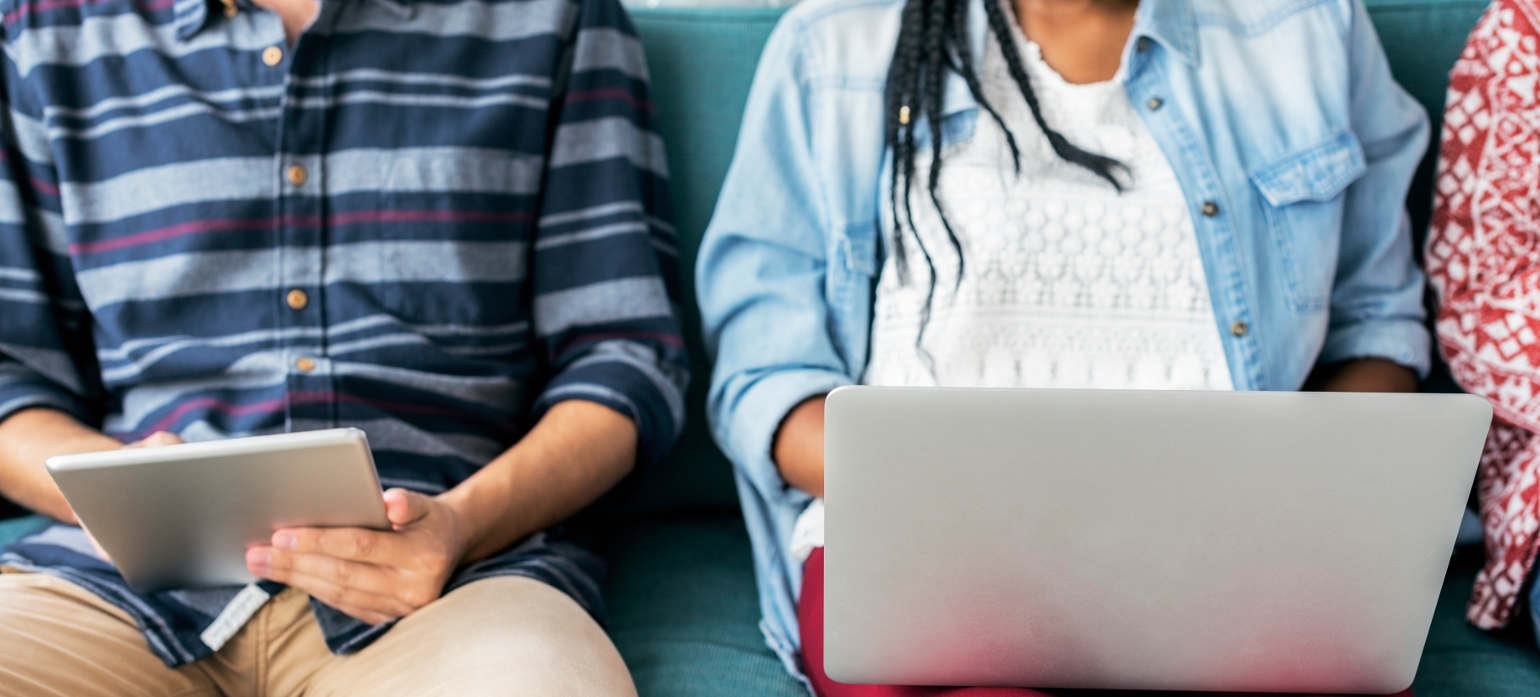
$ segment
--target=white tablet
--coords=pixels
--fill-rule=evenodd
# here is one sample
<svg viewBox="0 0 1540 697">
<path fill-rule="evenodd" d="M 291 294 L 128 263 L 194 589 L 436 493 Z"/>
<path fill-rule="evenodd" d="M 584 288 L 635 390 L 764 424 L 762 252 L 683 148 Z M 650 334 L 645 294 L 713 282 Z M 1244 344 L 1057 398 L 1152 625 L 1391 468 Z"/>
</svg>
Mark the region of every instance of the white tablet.
<svg viewBox="0 0 1540 697">
<path fill-rule="evenodd" d="M 256 580 L 246 569 L 245 554 L 247 547 L 267 543 L 274 530 L 286 527 L 346 527 L 389 528 L 379 482 L 364 432 L 356 429 L 340 429 L 53 457 L 46 467 L 83 525 L 101 545 L 135 591 L 139 592 L 245 584 Z"/>
</svg>

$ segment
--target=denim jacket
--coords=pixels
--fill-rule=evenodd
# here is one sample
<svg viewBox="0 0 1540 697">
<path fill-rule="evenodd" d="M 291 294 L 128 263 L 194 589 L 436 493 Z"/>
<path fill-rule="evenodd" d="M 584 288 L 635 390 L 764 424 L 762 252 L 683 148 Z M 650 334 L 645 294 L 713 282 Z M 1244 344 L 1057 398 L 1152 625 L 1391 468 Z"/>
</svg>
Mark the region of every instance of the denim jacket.
<svg viewBox="0 0 1540 697">
<path fill-rule="evenodd" d="M 1381 357 L 1426 373 L 1431 341 L 1424 326 L 1423 277 L 1415 264 L 1404 199 L 1429 137 L 1426 113 L 1397 85 L 1361 0 L 1142 0 L 1124 59 L 1125 90 L 1175 170 L 1191 214 L 1232 381 L 1239 390 L 1296 390 L 1319 363 Z M 708 347 L 716 362 L 707 406 L 716 438 L 732 460 L 752 542 L 767 641 L 798 675 L 796 606 L 802 571 L 787 546 L 795 519 L 810 497 L 786 484 L 771 459 L 772 438 L 785 415 L 804 399 L 860 381 L 867 359 L 874 280 L 882 262 L 882 211 L 890 157 L 883 144 L 883 87 L 900 20 L 902 0 L 808 0 L 785 14 L 764 50 L 750 95 L 735 155 L 700 251 L 697 278 Z M 970 138 L 981 111 L 959 76 L 945 82 L 940 129 L 951 144 Z M 982 0 L 973 0 L 970 31 L 975 55 L 981 55 L 986 34 Z"/>
</svg>

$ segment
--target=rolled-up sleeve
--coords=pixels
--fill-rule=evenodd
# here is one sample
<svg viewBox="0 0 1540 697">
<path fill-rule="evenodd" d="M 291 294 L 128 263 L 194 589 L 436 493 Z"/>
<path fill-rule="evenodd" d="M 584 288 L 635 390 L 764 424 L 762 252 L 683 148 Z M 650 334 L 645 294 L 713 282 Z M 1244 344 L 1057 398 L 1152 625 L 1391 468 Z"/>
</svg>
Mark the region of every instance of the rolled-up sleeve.
<svg viewBox="0 0 1540 697">
<path fill-rule="evenodd" d="M 768 41 L 749 97 L 735 155 L 697 261 L 697 287 L 708 349 L 715 362 L 707 408 L 717 440 L 737 467 L 767 501 L 793 503 L 806 497 L 786 485 L 771 457 L 772 442 L 783 419 L 799 402 L 851 383 L 855 371 L 844 361 L 831 333 L 830 303 L 825 294 L 828 276 L 828 243 L 833 227 L 815 165 L 802 63 L 796 28 L 783 22 Z"/>
<path fill-rule="evenodd" d="M 1365 358 L 1384 358 L 1426 375 L 1431 364 L 1431 339 L 1424 323 L 1424 276 L 1415 262 L 1410 222 L 1404 206 L 1409 187 L 1428 144 L 1428 119 L 1421 106 L 1394 81 L 1382 47 L 1361 0 L 1344 0 L 1348 21 L 1347 39 L 1350 43 L 1351 116 L 1353 129 L 1364 148 L 1367 172 L 1347 190 L 1339 255 L 1330 306 L 1330 325 L 1319 361 L 1328 363 Z"/>
<path fill-rule="evenodd" d="M 552 100 L 551 141 L 541 197 L 541 215 L 532 251 L 533 321 L 550 377 L 535 404 L 536 418 L 560 401 L 578 399 L 600 403 L 632 418 L 639 430 L 639 465 L 658 461 L 668 452 L 683 427 L 688 365 L 680 325 L 675 232 L 668 222 L 667 167 L 662 141 L 656 133 L 644 57 L 631 23 L 616 0 L 583 0 L 570 40 L 567 64 Z"/>
<path fill-rule="evenodd" d="M 8 54 L 0 78 L 0 185 L 0 422 L 25 409 L 43 407 L 66 412 L 89 424 L 98 421 L 100 381 L 89 336 L 90 321 L 72 274 L 60 210 L 58 183 L 43 131 L 41 103 L 19 89 L 20 79 Z"/>
</svg>

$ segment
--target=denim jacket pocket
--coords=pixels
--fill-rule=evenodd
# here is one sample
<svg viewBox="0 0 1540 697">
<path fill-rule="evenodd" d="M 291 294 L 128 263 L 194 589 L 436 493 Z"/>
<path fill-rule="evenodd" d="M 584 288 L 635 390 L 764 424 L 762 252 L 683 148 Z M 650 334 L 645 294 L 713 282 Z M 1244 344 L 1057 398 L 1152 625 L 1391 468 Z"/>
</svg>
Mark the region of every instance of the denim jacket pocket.
<svg viewBox="0 0 1540 697">
<path fill-rule="evenodd" d="M 1265 202 L 1263 209 L 1279 258 L 1283 282 L 1290 305 L 1296 312 L 1317 312 L 1327 308 L 1335 275 L 1343 215 L 1343 196 L 1348 187 L 1366 172 L 1367 165 L 1361 145 L 1354 134 L 1344 130 L 1321 143 L 1270 162 L 1251 175 L 1252 181 Z"/>
</svg>

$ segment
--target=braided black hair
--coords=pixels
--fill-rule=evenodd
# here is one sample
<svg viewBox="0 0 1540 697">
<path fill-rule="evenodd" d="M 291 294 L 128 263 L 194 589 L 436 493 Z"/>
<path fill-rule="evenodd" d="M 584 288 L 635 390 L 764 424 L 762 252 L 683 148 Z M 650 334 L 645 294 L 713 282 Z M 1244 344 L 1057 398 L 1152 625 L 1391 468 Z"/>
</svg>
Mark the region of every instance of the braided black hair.
<svg viewBox="0 0 1540 697">
<path fill-rule="evenodd" d="M 885 87 L 885 142 L 893 157 L 889 197 L 893 215 L 893 255 L 900 282 L 907 282 L 907 253 L 899 237 L 903 230 L 900 209 L 929 270 L 930 282 L 921 314 L 917 348 L 934 375 L 931 357 L 921 345 L 930 319 L 936 284 L 935 261 L 915 225 L 911 201 L 915 175 L 915 135 L 921 108 L 930 133 L 931 159 L 926 183 L 928 195 L 958 259 L 958 284 L 965 270 L 962 245 L 941 204 L 938 193 L 942 162 L 943 138 L 939 124 L 941 120 L 943 78 L 949 70 L 961 77 L 978 105 L 1004 132 L 1016 173 L 1020 174 L 1020 147 L 998 111 L 984 95 L 971 50 L 967 22 L 970 0 L 906 0 L 901 17 L 901 25 Z M 1010 22 L 999 0 L 982 0 L 987 22 L 1011 76 L 1054 152 L 1063 160 L 1086 168 L 1120 192 L 1124 189 L 1114 172 L 1127 169 L 1117 160 L 1078 148 L 1047 123 L 1015 43 Z"/>
</svg>

